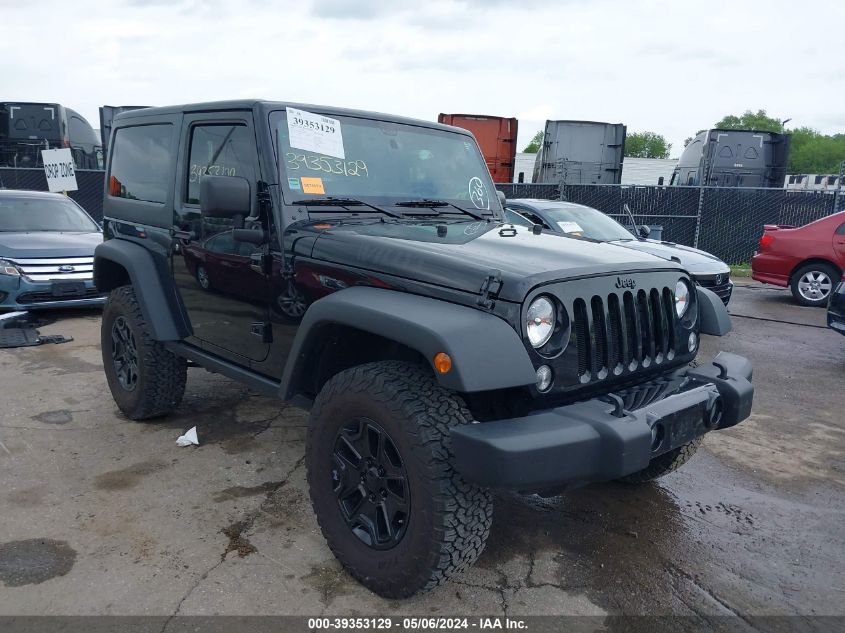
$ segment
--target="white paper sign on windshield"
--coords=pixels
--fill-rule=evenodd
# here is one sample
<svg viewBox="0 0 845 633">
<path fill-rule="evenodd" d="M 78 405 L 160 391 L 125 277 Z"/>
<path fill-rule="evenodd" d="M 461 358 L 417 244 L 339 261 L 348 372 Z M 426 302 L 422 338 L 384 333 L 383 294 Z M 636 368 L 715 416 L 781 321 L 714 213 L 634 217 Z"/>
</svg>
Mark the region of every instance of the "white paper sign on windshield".
<svg viewBox="0 0 845 633">
<path fill-rule="evenodd" d="M 571 221 L 561 221 L 557 223 L 561 230 L 566 233 L 583 233 L 583 229 L 577 222 Z"/>
<path fill-rule="evenodd" d="M 341 130 L 341 126 L 339 120 L 293 108 L 287 107 L 287 120 L 289 135 L 289 144 L 291 148 L 300 149 L 338 158 L 345 159 L 345 155 Z"/>
</svg>

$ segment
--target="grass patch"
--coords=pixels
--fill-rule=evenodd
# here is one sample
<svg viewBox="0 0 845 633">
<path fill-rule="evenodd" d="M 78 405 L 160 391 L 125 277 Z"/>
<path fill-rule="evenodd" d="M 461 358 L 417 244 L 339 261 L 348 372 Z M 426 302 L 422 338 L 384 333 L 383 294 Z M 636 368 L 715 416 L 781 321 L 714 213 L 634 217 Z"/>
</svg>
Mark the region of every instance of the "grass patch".
<svg viewBox="0 0 845 633">
<path fill-rule="evenodd" d="M 750 263 L 744 263 L 742 264 L 731 264 L 730 266 L 732 277 L 751 277 L 751 267 Z"/>
</svg>

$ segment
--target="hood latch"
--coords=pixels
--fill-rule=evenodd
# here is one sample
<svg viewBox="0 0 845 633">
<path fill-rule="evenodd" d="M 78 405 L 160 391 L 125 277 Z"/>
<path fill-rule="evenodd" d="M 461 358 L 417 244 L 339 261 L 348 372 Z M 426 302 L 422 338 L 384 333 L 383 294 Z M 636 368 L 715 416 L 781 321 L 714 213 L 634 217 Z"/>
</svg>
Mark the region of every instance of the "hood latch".
<svg viewBox="0 0 845 633">
<path fill-rule="evenodd" d="M 481 307 L 487 309 L 492 309 L 496 299 L 503 285 L 501 277 L 501 271 L 494 269 L 490 273 L 485 279 L 480 289 L 477 304 Z"/>
</svg>

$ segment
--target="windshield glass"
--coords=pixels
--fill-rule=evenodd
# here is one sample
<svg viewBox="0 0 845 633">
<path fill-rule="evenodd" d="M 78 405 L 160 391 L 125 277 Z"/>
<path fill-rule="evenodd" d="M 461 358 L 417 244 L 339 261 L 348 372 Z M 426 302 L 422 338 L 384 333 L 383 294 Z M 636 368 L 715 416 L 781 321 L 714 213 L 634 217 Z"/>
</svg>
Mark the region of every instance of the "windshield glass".
<svg viewBox="0 0 845 633">
<path fill-rule="evenodd" d="M 363 199 L 384 205 L 410 201 L 437 200 L 482 213 L 501 208 L 485 163 L 476 144 L 469 137 L 456 133 L 404 124 L 343 116 L 333 118 L 289 108 L 289 113 L 279 111 L 271 114 L 271 124 L 277 142 L 282 184 L 287 201 L 326 197 Z M 449 207 L 439 207 L 438 213 L 450 213 Z"/>
<path fill-rule="evenodd" d="M 82 211 L 72 202 L 68 200 L 45 198 L 15 198 L 3 196 L 0 199 L 0 232 L 99 232 L 99 227 Z"/>
<path fill-rule="evenodd" d="M 546 218 L 555 225 L 555 229 L 566 233 L 603 241 L 610 241 L 628 239 L 634 239 L 632 234 L 620 224 L 605 214 L 595 209 L 587 207 L 546 207 L 541 209 Z"/>
</svg>

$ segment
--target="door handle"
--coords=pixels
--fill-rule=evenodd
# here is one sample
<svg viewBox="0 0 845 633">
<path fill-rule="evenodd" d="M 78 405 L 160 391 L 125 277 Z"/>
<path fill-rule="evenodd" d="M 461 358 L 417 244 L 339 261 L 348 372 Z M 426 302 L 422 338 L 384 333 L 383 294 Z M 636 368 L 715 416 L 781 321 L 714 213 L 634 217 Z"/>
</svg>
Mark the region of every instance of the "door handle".
<svg viewBox="0 0 845 633">
<path fill-rule="evenodd" d="M 176 238 L 183 240 L 192 241 L 196 239 L 193 231 L 187 230 L 181 230 L 174 226 L 171 230 L 171 235 Z"/>
<path fill-rule="evenodd" d="M 260 274 L 265 275 L 270 274 L 270 268 L 271 256 L 261 252 L 255 252 L 250 255 L 250 269 Z"/>
</svg>

